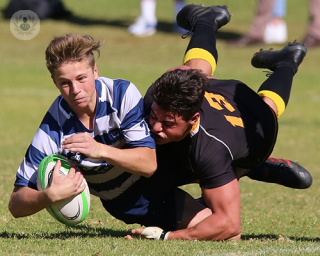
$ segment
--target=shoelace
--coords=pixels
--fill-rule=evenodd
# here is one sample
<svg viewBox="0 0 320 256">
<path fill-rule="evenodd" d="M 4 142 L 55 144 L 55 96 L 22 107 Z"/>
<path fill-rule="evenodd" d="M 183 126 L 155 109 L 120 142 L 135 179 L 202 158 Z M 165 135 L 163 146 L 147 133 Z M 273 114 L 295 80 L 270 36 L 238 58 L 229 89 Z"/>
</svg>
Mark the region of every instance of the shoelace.
<svg viewBox="0 0 320 256">
<path fill-rule="evenodd" d="M 189 31 L 181 36 L 183 40 L 184 39 L 186 38 L 190 35 L 191 35 L 195 24 L 198 19 L 198 17 L 195 17 L 193 16 L 189 18 L 189 20 L 191 27 L 190 31 Z"/>
<path fill-rule="evenodd" d="M 264 71 L 262 72 L 266 73 L 266 77 L 269 77 L 275 72 L 271 71 Z"/>
<path fill-rule="evenodd" d="M 188 31 L 188 32 L 182 35 L 181 38 L 184 39 L 188 37 L 188 36 L 192 34 L 192 32 Z"/>
</svg>

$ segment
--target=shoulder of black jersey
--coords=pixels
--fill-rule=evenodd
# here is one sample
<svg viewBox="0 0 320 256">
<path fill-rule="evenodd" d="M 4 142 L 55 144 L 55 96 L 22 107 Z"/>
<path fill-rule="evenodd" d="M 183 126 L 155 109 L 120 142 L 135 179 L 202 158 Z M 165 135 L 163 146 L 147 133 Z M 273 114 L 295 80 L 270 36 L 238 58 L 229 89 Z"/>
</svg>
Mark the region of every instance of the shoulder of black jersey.
<svg viewBox="0 0 320 256">
<path fill-rule="evenodd" d="M 212 78 L 214 79 L 209 79 L 210 83 L 210 87 L 212 85 L 233 84 L 245 84 L 242 81 L 234 79 L 216 79 Z"/>
</svg>

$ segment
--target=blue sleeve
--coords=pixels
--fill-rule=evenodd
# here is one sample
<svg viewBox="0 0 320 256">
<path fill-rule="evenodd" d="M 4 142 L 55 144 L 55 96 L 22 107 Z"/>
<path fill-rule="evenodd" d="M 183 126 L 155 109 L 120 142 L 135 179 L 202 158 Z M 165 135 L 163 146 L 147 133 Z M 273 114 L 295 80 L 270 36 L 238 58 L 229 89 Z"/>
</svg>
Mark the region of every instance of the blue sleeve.
<svg viewBox="0 0 320 256">
<path fill-rule="evenodd" d="M 37 190 L 37 187 L 35 183 L 31 182 L 31 180 L 35 180 L 36 178 L 36 173 L 34 173 L 33 177 L 29 180 L 26 179 L 18 173 L 16 175 L 16 180 L 14 184 L 14 186 L 23 186 L 32 188 Z"/>
</svg>

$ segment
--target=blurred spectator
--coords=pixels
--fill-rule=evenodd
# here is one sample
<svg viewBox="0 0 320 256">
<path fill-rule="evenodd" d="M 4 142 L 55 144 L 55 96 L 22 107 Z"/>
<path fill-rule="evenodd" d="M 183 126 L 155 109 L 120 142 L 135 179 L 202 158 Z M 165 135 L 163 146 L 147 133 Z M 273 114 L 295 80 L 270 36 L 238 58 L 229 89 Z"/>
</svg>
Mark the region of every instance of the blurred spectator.
<svg viewBox="0 0 320 256">
<path fill-rule="evenodd" d="M 310 20 L 308 25 L 306 34 L 303 40 L 302 41 L 308 48 L 319 47 L 320 45 L 320 0 L 309 0 L 309 8 Z"/>
<path fill-rule="evenodd" d="M 273 33 L 269 30 L 276 26 L 273 24 L 275 14 L 274 13 L 274 8 L 282 8 L 283 4 L 277 5 L 276 2 L 280 0 L 258 0 L 256 11 L 253 21 L 248 32 L 239 39 L 235 40 L 231 40 L 226 43 L 231 46 L 246 46 L 260 44 L 264 44 L 266 39 L 273 42 L 276 41 L 280 41 L 273 37 Z M 283 9 L 280 13 L 284 14 Z M 282 30 L 284 30 L 283 27 L 284 27 L 282 22 Z M 279 13 L 279 9 L 275 10 Z M 281 22 L 278 23 L 281 24 Z M 286 32 L 286 26 L 285 29 Z"/>
<path fill-rule="evenodd" d="M 134 24 L 130 25 L 128 29 L 129 33 L 139 37 L 150 36 L 154 34 L 155 34 L 157 26 L 156 9 L 156 0 L 141 0 L 140 5 L 141 10 L 141 14 L 136 20 Z M 175 19 L 176 15 L 185 4 L 184 0 L 176 0 L 174 1 L 175 7 L 173 27 L 173 31 L 176 32 L 181 33 L 185 33 L 185 31 L 178 26 L 177 25 L 175 21 Z"/>
<path fill-rule="evenodd" d="M 286 14 L 286 0 L 275 0 L 272 13 L 272 19 L 266 25 L 266 27 L 264 33 L 264 42 L 267 44 L 282 44 L 287 42 L 288 38 L 287 28 L 286 23 L 283 19 L 283 18 Z"/>
<path fill-rule="evenodd" d="M 283 19 L 286 13 L 286 0 L 258 0 L 256 14 L 248 32 L 238 40 L 230 40 L 227 44 L 231 46 L 246 46 L 259 44 L 284 43 L 287 41 L 287 26 Z M 302 41 L 308 48 L 319 47 L 320 45 L 320 0 L 309 0 L 309 9 L 310 21 L 309 21 L 306 34 Z"/>
<path fill-rule="evenodd" d="M 22 10 L 30 10 L 34 12 L 38 15 L 39 19 L 42 20 L 49 18 L 58 19 L 67 17 L 71 15 L 70 11 L 66 10 L 63 4 L 60 0 L 10 0 L 10 1 L 7 6 L 3 11 L 4 17 L 6 19 L 10 19 L 15 12 Z"/>
</svg>

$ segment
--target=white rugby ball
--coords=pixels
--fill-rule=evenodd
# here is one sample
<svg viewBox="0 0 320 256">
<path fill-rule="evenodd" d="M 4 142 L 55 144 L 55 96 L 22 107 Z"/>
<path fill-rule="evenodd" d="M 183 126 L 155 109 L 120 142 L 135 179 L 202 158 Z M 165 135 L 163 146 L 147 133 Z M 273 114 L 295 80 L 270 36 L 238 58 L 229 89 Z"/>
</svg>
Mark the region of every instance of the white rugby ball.
<svg viewBox="0 0 320 256">
<path fill-rule="evenodd" d="M 90 194 L 89 189 L 87 183 L 85 179 L 83 179 L 82 185 L 86 185 L 85 190 L 79 194 L 73 197 L 56 202 L 46 208 L 49 213 L 58 221 L 69 226 L 73 226 L 81 222 L 85 219 L 89 212 L 90 204 Z M 38 172 L 37 181 L 37 186 L 39 191 L 43 190 L 47 188 L 51 185 L 52 178 L 52 174 L 55 166 L 58 160 L 62 161 L 61 162 L 60 175 L 68 175 L 70 168 L 70 166 L 66 158 L 62 156 L 57 154 L 53 154 L 46 157 L 41 161 Z"/>
</svg>

